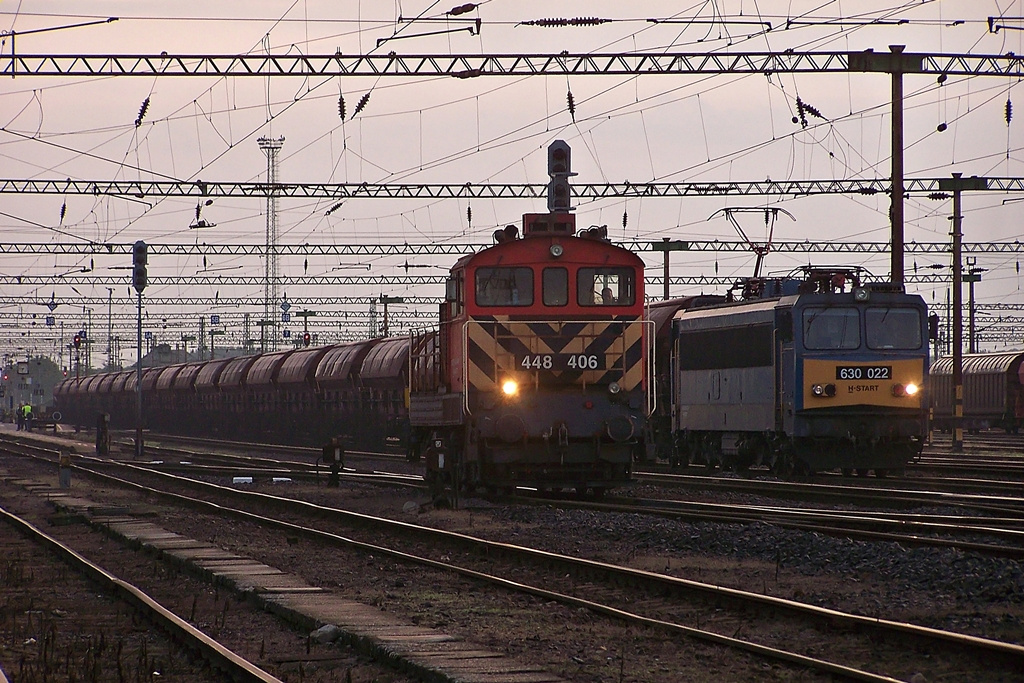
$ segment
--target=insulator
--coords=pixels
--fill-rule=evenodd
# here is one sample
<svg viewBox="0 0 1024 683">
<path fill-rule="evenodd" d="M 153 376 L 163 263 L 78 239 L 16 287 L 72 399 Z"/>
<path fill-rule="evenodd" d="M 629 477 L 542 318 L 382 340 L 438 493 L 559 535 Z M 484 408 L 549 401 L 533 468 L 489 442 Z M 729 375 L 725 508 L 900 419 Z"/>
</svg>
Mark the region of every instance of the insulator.
<svg viewBox="0 0 1024 683">
<path fill-rule="evenodd" d="M 929 199 L 934 200 L 945 200 L 950 198 L 950 194 L 938 192 L 936 193 L 931 193 L 927 195 Z"/>
<path fill-rule="evenodd" d="M 467 224 L 471 226 L 472 222 L 472 211 L 471 206 L 467 206 Z"/>
<path fill-rule="evenodd" d="M 521 22 L 524 25 L 547 27 L 565 26 L 568 25 L 568 19 L 545 18 L 545 19 L 532 20 Z"/>
<path fill-rule="evenodd" d="M 799 122 L 803 128 L 806 128 L 808 124 L 805 111 L 805 106 L 801 98 L 797 97 L 796 103 Z M 794 117 L 794 123 L 798 122 L 797 121 L 797 117 Z"/>
<path fill-rule="evenodd" d="M 625 229 L 627 225 L 628 221 L 628 215 L 626 211 L 624 209 L 622 220 L 622 227 Z"/>
<path fill-rule="evenodd" d="M 567 93 L 567 102 L 568 110 L 574 123 L 575 123 L 575 105 L 574 98 L 570 89 Z"/>
<path fill-rule="evenodd" d="M 941 133 L 946 131 L 948 127 L 946 123 L 942 122 L 937 126 L 936 130 Z"/>
<path fill-rule="evenodd" d="M 825 117 L 814 107 L 806 103 L 803 103 L 803 109 L 808 113 L 815 117 L 820 119 L 825 120 Z"/>
<path fill-rule="evenodd" d="M 1011 100 L 1007 99 L 1005 106 L 1004 117 L 1008 126 L 1011 121 L 1013 114 L 1013 109 Z"/>
<path fill-rule="evenodd" d="M 150 103 L 150 98 L 146 97 L 141 106 L 136 120 L 135 121 L 135 127 L 138 128 L 141 124 L 148 110 Z"/>
<path fill-rule="evenodd" d="M 580 26 L 594 26 L 610 22 L 613 20 L 594 17 L 578 17 L 576 18 L 549 18 L 525 21 L 521 22 L 522 25 L 545 27 Z"/>
<path fill-rule="evenodd" d="M 352 119 L 361 112 L 368 102 L 370 98 L 370 92 L 366 92 L 360 99 L 352 115 Z"/>
<path fill-rule="evenodd" d="M 307 257 L 304 261 L 304 274 L 306 274 L 308 270 L 308 259 Z"/>
<path fill-rule="evenodd" d="M 339 117 L 343 122 L 346 117 L 346 105 L 343 94 L 339 94 L 338 109 Z"/>
<path fill-rule="evenodd" d="M 67 208 L 66 201 L 62 204 L 60 211 L 60 221 L 62 224 L 65 217 Z"/>
<path fill-rule="evenodd" d="M 472 11 L 477 8 L 477 4 L 473 3 L 469 3 L 454 7 L 450 10 L 445 13 L 450 16 L 455 16 L 467 13 Z"/>
<path fill-rule="evenodd" d="M 948 75 L 944 73 L 941 73 L 937 78 L 937 83 L 942 84 L 948 79 Z"/>
</svg>

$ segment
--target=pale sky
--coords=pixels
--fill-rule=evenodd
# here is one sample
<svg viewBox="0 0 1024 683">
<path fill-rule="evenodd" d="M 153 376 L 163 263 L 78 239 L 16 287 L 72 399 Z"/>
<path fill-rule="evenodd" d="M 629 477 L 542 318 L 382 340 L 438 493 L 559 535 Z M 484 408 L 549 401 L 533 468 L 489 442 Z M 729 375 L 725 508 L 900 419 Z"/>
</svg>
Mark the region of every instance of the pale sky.
<svg viewBox="0 0 1024 683">
<path fill-rule="evenodd" d="M 266 178 L 266 160 L 255 139 L 284 136 L 278 179 L 290 183 L 544 183 L 547 146 L 555 138 L 569 142 L 579 182 L 679 182 L 884 178 L 889 175 L 890 83 L 888 75 L 832 73 L 716 76 L 516 76 L 469 79 L 371 77 L 297 78 L 18 77 L 0 82 L 0 178 L 18 179 L 261 181 Z M 584 2 L 489 1 L 446 21 L 453 4 L 422 2 L 323 2 L 318 0 L 192 1 L 0 0 L 0 66 L 15 47 L 19 54 L 372 54 L 689 52 L 888 51 L 889 44 L 905 44 L 908 52 L 1024 54 L 1024 6 L 1007 0 L 855 1 Z M 263 199 L 217 199 L 201 216 L 216 227 L 194 231 L 195 200 L 7 194 L 0 197 L 0 228 L 8 244 L 98 242 L 172 244 L 264 244 L 266 223 Z M 1015 78 L 952 77 L 940 85 L 933 76 L 909 75 L 905 79 L 906 177 L 1024 176 L 1020 127 L 1024 120 L 1024 92 Z M 736 240 L 736 232 L 722 216 L 707 219 L 723 207 L 778 206 L 796 217 L 777 222 L 775 240 L 886 242 L 889 238 L 887 196 L 786 197 L 729 197 L 583 200 L 576 210 L 579 225 L 607 225 L 614 239 Z M 279 204 L 280 244 L 487 243 L 494 229 L 544 209 L 543 200 L 349 200 L 326 216 L 335 201 L 284 199 Z M 60 342 L 43 324 L 45 299 L 82 295 L 85 305 L 59 307 L 51 314 L 69 330 L 79 328 L 91 307 L 95 353 L 105 359 L 107 286 L 92 278 L 125 276 L 130 257 L 4 254 L 0 267 L 0 346 L 4 354 L 25 346 L 46 353 Z M 404 275 L 404 262 L 432 267 L 408 270 L 409 275 L 442 275 L 456 257 L 288 257 L 278 260 L 281 275 Z M 964 197 L 965 242 L 1020 239 L 1024 202 L 987 192 Z M 259 256 L 151 257 L 150 277 L 264 275 Z M 979 303 L 1023 303 L 1017 254 L 979 255 L 976 265 L 987 270 L 976 292 Z M 237 336 L 240 308 L 147 305 L 149 330 L 172 344 L 202 316 L 222 315 Z M 914 196 L 906 202 L 906 241 L 947 242 L 951 203 Z M 673 275 L 748 276 L 754 265 L 753 253 L 673 255 Z M 283 286 L 291 301 L 313 296 L 441 296 L 441 286 Z M 810 261 L 862 265 L 883 278 L 889 271 L 889 255 L 769 253 L 764 270 L 778 274 Z M 262 297 L 263 285 L 150 285 L 145 297 Z M 540 27 L 523 22 L 580 16 L 612 20 L 597 26 Z M 805 128 L 792 122 L 798 96 L 823 114 Z M 764 222 L 752 213 L 741 218 L 751 239 L 765 240 Z M 944 286 L 910 285 L 931 304 L 943 303 Z M 949 257 L 907 254 L 906 271 L 940 262 Z M 33 33 L 111 17 L 117 22 Z M 17 284 L 17 276 L 51 277 L 42 284 Z M 653 275 L 661 275 L 661 256 L 647 253 Z M 114 319 L 134 314 L 134 307 L 114 305 Z M 133 342 L 123 347 L 120 360 L 134 363 Z M 116 286 L 114 300 L 127 301 L 126 286 Z M 367 306 L 337 306 L 359 317 Z M 369 92 L 369 103 L 354 117 L 357 102 Z M 344 97 L 347 118 L 338 118 L 339 95 Z M 700 291 L 676 286 L 673 296 Z M 565 103 L 572 92 L 575 122 Z M 1016 115 L 1006 123 L 1008 99 Z M 187 328 L 174 316 L 188 314 Z"/>
</svg>

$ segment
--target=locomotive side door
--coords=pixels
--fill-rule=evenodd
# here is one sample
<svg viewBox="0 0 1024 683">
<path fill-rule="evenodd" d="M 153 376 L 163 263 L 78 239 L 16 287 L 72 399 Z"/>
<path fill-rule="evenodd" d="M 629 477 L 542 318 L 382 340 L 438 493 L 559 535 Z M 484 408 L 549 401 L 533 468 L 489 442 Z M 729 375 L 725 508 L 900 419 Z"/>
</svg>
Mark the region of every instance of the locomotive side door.
<svg viewBox="0 0 1024 683">
<path fill-rule="evenodd" d="M 775 350 L 776 412 L 776 431 L 792 434 L 795 414 L 795 399 L 798 390 L 796 372 L 793 319 L 792 309 L 788 308 L 776 312 Z"/>
</svg>

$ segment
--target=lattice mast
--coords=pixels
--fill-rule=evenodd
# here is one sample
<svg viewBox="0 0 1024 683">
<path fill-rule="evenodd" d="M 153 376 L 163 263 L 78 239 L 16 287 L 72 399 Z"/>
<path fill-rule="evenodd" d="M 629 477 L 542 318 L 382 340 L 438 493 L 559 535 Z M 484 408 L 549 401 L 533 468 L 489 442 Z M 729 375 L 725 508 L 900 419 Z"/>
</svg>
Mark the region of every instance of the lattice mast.
<svg viewBox="0 0 1024 683">
<path fill-rule="evenodd" d="M 266 325 L 275 328 L 274 322 L 280 297 L 277 251 L 278 237 L 278 222 L 277 199 L 278 167 L 277 160 L 278 154 L 286 138 L 282 137 L 276 138 L 260 137 L 257 141 L 260 148 L 267 156 L 266 226 L 265 253 L 264 304 L 263 319 Z M 264 334 L 264 346 L 269 346 L 271 350 L 276 350 L 278 340 L 276 332 L 271 331 L 269 341 Z M 269 349 L 261 348 L 264 352 Z"/>
</svg>

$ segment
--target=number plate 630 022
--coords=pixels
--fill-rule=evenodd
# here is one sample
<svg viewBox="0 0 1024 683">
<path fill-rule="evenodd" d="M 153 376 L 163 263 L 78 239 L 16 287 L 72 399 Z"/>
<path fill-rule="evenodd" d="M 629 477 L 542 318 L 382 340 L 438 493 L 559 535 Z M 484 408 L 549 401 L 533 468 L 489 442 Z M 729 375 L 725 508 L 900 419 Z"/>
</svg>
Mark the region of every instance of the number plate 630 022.
<svg viewBox="0 0 1024 683">
<path fill-rule="evenodd" d="M 871 365 L 867 366 L 836 366 L 836 379 L 850 381 L 877 380 L 888 380 L 892 378 L 892 366 L 880 366 Z"/>
</svg>

